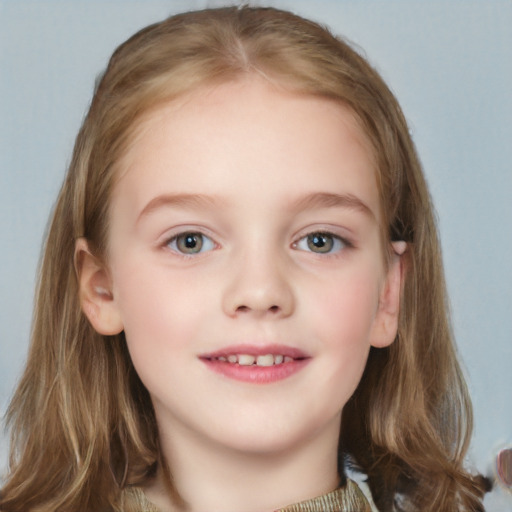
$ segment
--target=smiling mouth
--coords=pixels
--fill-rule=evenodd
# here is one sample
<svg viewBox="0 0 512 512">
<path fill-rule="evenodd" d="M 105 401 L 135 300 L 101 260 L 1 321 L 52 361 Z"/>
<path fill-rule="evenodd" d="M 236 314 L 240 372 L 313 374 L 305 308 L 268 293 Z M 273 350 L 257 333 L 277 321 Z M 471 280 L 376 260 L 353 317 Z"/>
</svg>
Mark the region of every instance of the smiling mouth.
<svg viewBox="0 0 512 512">
<path fill-rule="evenodd" d="M 255 356 L 250 354 L 229 354 L 231 355 L 205 358 L 212 361 L 224 362 L 230 364 L 236 364 L 240 366 L 251 366 L 268 367 L 276 365 L 291 363 L 295 360 L 293 357 L 281 354 L 268 354 Z M 304 358 L 296 358 L 300 360 Z"/>
<path fill-rule="evenodd" d="M 200 360 L 209 368 L 215 372 L 232 379 L 255 383 L 269 383 L 282 380 L 300 371 L 312 359 L 309 355 L 299 349 L 282 345 L 255 346 L 251 345 L 231 346 L 216 352 L 200 356 Z"/>
</svg>

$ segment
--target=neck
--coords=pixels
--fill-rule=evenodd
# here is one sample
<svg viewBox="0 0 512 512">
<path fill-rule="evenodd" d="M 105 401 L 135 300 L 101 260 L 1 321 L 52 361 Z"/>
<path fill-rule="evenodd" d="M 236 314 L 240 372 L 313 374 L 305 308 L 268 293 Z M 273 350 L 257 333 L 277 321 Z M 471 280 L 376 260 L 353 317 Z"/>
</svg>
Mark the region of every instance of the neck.
<svg viewBox="0 0 512 512">
<path fill-rule="evenodd" d="M 158 477 L 145 491 L 162 512 L 202 512 L 206 510 L 248 512 L 270 512 L 282 507 L 321 495 L 333 490 L 338 484 L 337 461 L 337 449 L 340 421 L 339 416 L 323 431 L 299 444 L 265 452 L 237 450 L 217 445 L 213 442 L 202 442 L 186 431 L 173 431 L 172 436 L 161 435 L 162 450 L 172 475 L 172 485 L 182 500 L 181 505 L 171 498 L 166 490 L 165 472 L 160 471 Z"/>
</svg>

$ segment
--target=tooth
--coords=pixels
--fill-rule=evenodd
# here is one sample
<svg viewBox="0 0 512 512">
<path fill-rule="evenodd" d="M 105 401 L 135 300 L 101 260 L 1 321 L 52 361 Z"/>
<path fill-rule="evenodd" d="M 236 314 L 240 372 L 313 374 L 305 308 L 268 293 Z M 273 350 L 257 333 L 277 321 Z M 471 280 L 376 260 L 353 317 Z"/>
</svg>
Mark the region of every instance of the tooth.
<svg viewBox="0 0 512 512">
<path fill-rule="evenodd" d="M 284 360 L 285 363 L 293 361 L 293 358 L 288 356 L 286 356 L 285 355 Z"/>
<path fill-rule="evenodd" d="M 238 355 L 238 361 L 239 365 L 247 366 L 252 365 L 253 365 L 256 360 L 255 356 L 245 354 L 242 354 Z"/>
<path fill-rule="evenodd" d="M 267 366 L 265 367 L 272 366 L 274 363 L 274 357 L 271 353 L 266 355 L 261 355 L 257 357 L 256 364 L 259 366 Z"/>
<path fill-rule="evenodd" d="M 232 363 L 236 363 L 238 360 L 238 359 L 237 355 L 229 355 L 227 358 L 228 362 Z"/>
<path fill-rule="evenodd" d="M 283 355 L 276 355 L 275 357 L 274 355 L 275 364 L 277 365 L 282 363 L 284 359 Z"/>
<path fill-rule="evenodd" d="M 218 357 L 218 360 L 221 361 L 225 362 L 227 361 L 226 357 L 222 356 Z"/>
</svg>

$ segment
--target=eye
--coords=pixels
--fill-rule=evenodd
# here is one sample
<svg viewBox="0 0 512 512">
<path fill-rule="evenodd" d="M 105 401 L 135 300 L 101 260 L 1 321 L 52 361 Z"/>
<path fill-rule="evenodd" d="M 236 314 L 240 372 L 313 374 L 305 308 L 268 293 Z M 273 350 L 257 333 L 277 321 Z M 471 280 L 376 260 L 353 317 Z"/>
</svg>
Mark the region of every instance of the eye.
<svg viewBox="0 0 512 512">
<path fill-rule="evenodd" d="M 324 232 L 313 232 L 300 239 L 295 245 L 295 248 L 305 251 L 313 252 L 319 254 L 324 254 L 337 252 L 349 245 L 348 243 L 332 233 Z"/>
<path fill-rule="evenodd" d="M 210 238 L 203 234 L 198 232 L 185 232 L 177 235 L 169 240 L 166 245 L 173 250 L 179 253 L 187 255 L 193 255 L 212 250 L 216 246 Z"/>
</svg>

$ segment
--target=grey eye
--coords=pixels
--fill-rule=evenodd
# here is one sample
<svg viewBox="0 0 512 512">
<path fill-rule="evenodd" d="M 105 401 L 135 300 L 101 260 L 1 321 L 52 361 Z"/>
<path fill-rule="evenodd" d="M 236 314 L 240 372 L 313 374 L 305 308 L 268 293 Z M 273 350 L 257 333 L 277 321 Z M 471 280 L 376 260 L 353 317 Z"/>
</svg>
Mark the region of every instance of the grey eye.
<svg viewBox="0 0 512 512">
<path fill-rule="evenodd" d="M 326 253 L 331 252 L 334 246 L 334 236 L 330 234 L 326 233 L 313 233 L 306 236 L 308 248 L 313 252 L 322 253 Z"/>
<path fill-rule="evenodd" d="M 169 241 L 168 246 L 172 249 L 182 254 L 191 255 L 197 254 L 214 249 L 214 243 L 210 238 L 203 234 L 198 232 L 184 232 L 174 237 Z"/>
<path fill-rule="evenodd" d="M 350 242 L 330 232 L 316 231 L 318 232 L 312 232 L 304 236 L 295 243 L 293 247 L 298 250 L 320 254 L 327 254 L 340 252 L 344 249 L 352 246 Z"/>
</svg>

